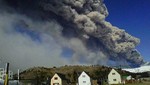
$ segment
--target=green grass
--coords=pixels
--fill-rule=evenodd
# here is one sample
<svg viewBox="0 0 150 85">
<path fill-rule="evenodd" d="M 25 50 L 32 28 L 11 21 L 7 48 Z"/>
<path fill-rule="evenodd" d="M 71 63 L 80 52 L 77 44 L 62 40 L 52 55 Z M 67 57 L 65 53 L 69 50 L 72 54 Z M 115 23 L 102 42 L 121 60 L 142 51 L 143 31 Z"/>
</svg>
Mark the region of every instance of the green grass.
<svg viewBox="0 0 150 85">
<path fill-rule="evenodd" d="M 124 84 L 127 85 L 150 85 L 150 81 L 149 83 L 141 83 L 129 84 Z"/>
<path fill-rule="evenodd" d="M 126 84 L 123 85 L 150 85 L 150 82 L 144 82 L 140 83 L 136 83 Z M 120 84 L 118 85 L 122 85 L 124 84 Z"/>
</svg>

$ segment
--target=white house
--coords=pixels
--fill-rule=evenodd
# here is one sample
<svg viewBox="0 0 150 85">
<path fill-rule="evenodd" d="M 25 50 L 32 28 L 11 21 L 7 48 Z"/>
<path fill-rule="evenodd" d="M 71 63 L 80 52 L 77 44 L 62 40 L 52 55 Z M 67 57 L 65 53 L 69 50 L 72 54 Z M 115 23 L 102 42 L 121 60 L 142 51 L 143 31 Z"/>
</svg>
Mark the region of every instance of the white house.
<svg viewBox="0 0 150 85">
<path fill-rule="evenodd" d="M 126 77 L 126 80 L 131 80 L 132 78 L 132 76 L 130 75 Z"/>
<path fill-rule="evenodd" d="M 121 82 L 121 76 L 116 70 L 112 69 L 108 75 L 108 82 L 110 85 L 113 84 L 120 84 Z"/>
<path fill-rule="evenodd" d="M 62 79 L 58 76 L 57 72 L 52 78 L 51 81 L 51 85 L 62 85 Z"/>
<path fill-rule="evenodd" d="M 56 73 L 51 79 L 51 85 L 68 85 L 68 81 L 65 76 L 65 75 L 58 73 Z"/>
<path fill-rule="evenodd" d="M 9 79 L 13 79 L 13 72 L 11 71 L 9 71 L 9 76 L 8 77 Z"/>
<path fill-rule="evenodd" d="M 78 85 L 91 85 L 91 81 L 89 76 L 83 71 L 79 77 L 78 78 Z"/>
<path fill-rule="evenodd" d="M 6 72 L 5 72 L 4 68 L 0 68 L 0 80 L 4 80 Z M 13 79 L 13 72 L 11 71 L 9 71 L 8 77 L 9 79 Z"/>
</svg>

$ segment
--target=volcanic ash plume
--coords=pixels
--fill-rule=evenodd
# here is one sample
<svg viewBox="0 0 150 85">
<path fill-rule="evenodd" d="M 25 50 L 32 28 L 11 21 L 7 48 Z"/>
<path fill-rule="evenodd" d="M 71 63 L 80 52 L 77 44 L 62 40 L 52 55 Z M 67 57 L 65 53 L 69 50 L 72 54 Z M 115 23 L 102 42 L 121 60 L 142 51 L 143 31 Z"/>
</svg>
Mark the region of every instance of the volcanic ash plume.
<svg viewBox="0 0 150 85">
<path fill-rule="evenodd" d="M 105 19 L 108 15 L 108 11 L 105 5 L 102 0 L 6 0 L 1 2 L 2 4 L 2 2 L 6 4 L 1 10 L 7 10 L 7 13 L 11 13 L 9 11 L 20 15 L 24 15 L 30 19 L 34 22 L 38 22 L 35 24 L 42 22 L 42 23 L 51 21 L 61 26 L 63 28 L 56 31 L 52 31 L 56 28 L 47 26 L 46 28 L 41 27 L 39 29 L 33 26 L 34 23 L 28 23 L 25 18 L 21 20 L 27 25 L 29 25 L 27 29 L 48 34 L 56 40 L 62 48 L 68 48 L 73 51 L 72 53 L 71 60 L 77 63 L 81 63 L 83 62 L 89 64 L 108 64 L 105 62 L 111 60 L 116 61 L 121 60 L 124 62 L 136 65 L 139 65 L 143 63 L 143 59 L 139 53 L 135 48 L 140 42 L 141 41 L 137 38 L 136 38 L 125 32 L 126 31 L 118 28 L 119 27 L 112 26 L 110 22 L 105 21 Z"/>
<path fill-rule="evenodd" d="M 143 61 L 142 60 L 140 57 L 141 56 L 134 56 L 131 51 L 134 49 L 137 44 L 139 44 L 140 40 L 130 35 L 123 30 L 111 25 L 109 22 L 105 21 L 105 17 L 109 16 L 108 15 L 108 12 L 106 7 L 103 3 L 102 0 L 60 0 L 62 1 L 56 0 L 52 0 L 54 1 L 47 0 L 47 2 L 41 2 L 41 8 L 42 6 L 44 10 L 53 12 L 54 13 L 58 16 L 63 17 L 63 19 L 69 22 L 71 22 L 74 28 L 74 29 L 78 31 L 80 36 L 85 35 L 89 37 L 94 37 L 100 41 L 108 51 L 111 51 L 110 53 L 108 52 L 108 53 L 104 51 L 107 55 L 108 56 L 115 56 L 111 54 L 111 52 L 114 54 L 119 55 L 117 54 L 122 54 L 126 55 L 123 57 L 126 58 L 128 60 L 136 63 L 139 64 Z M 137 54 L 139 53 L 137 52 L 136 52 Z"/>
</svg>

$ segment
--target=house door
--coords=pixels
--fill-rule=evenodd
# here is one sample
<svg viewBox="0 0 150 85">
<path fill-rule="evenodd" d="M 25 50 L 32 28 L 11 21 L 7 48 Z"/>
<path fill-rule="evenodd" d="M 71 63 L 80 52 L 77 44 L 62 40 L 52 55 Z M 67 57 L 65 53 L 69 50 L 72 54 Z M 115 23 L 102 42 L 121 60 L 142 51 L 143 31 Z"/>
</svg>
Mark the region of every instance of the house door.
<svg viewBox="0 0 150 85">
<path fill-rule="evenodd" d="M 55 83 L 52 85 L 61 85 L 59 83 Z"/>
</svg>

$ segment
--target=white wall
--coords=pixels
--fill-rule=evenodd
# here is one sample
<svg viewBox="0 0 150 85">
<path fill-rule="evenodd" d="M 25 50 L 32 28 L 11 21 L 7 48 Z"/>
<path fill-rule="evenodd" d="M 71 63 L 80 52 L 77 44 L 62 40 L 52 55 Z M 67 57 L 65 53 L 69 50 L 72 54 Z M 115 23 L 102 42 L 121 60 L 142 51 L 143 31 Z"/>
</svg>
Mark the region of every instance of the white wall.
<svg viewBox="0 0 150 85">
<path fill-rule="evenodd" d="M 79 77 L 78 80 L 78 85 L 91 85 L 90 77 L 83 71 Z"/>
<path fill-rule="evenodd" d="M 121 83 L 121 77 L 119 73 L 113 69 L 112 69 L 108 76 L 108 83 L 111 84 L 117 84 Z"/>
</svg>

